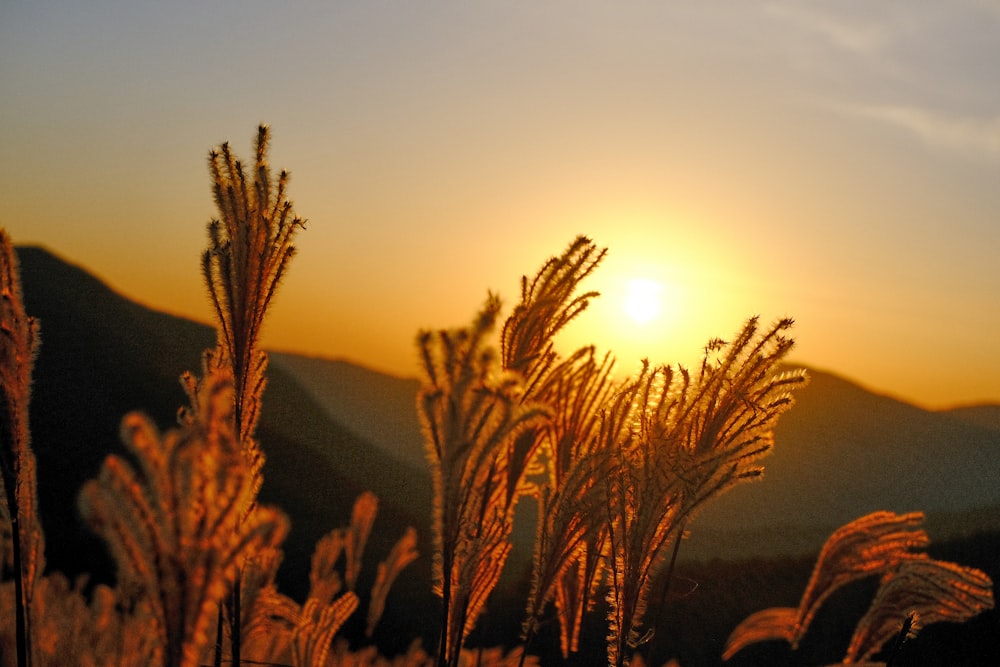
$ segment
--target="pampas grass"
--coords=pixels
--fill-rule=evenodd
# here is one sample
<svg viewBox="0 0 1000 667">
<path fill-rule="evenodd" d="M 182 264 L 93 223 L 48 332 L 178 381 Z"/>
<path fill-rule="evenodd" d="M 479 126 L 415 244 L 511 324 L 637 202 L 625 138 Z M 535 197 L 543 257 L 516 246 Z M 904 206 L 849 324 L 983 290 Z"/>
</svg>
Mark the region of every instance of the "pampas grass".
<svg viewBox="0 0 1000 667">
<path fill-rule="evenodd" d="M 919 512 L 901 514 L 881 510 L 859 518 L 837 529 L 824 544 L 798 608 L 767 608 L 751 615 L 735 628 L 726 643 L 723 658 L 728 660 L 748 645 L 762 641 L 783 640 L 797 648 L 821 605 L 836 591 L 851 582 L 870 577 L 879 577 L 879 587 L 868 610 L 858 623 L 841 664 L 886 664 L 874 662 L 875 656 L 889 640 L 899 636 L 901 641 L 927 624 L 943 621 L 963 622 L 994 606 L 991 579 L 980 570 L 930 558 L 924 552 L 930 541 L 922 526 L 924 516 Z"/>
<path fill-rule="evenodd" d="M 17 259 L 7 232 L 0 229 L 0 419 L 0 479 L 4 491 L 0 508 L 0 517 L 8 519 L 11 527 L 12 568 L 14 572 L 15 640 L 18 667 L 26 667 L 30 661 L 31 643 L 30 613 L 36 584 L 43 570 L 44 541 L 37 508 L 35 457 L 31 448 L 28 412 L 30 400 L 33 364 L 38 345 L 38 323 L 26 314 L 23 303 Z"/>
<path fill-rule="evenodd" d="M 602 593 L 606 599 L 607 661 L 614 667 L 651 661 L 644 649 L 655 632 L 656 591 L 666 591 L 684 533 L 697 529 L 697 512 L 721 493 L 762 473 L 761 458 L 772 448 L 775 425 L 806 380 L 804 373 L 780 369 L 793 345 L 790 318 L 764 327 L 753 317 L 728 341 L 710 340 L 697 369 L 645 362 L 635 376 L 615 380 L 613 356 L 589 345 L 562 356 L 553 340 L 599 296 L 583 286 L 609 252 L 582 235 L 522 280 L 520 298 L 502 324 L 500 297 L 489 294 L 480 312 L 463 328 L 421 331 L 416 339 L 423 378 L 417 400 L 434 491 L 432 585 L 442 602 L 436 655 L 415 643 L 392 664 L 443 667 L 538 664 L 528 650 L 549 612 L 556 615 L 563 658 L 579 651 L 582 622 Z M 346 526 L 331 530 L 316 545 L 311 563 L 308 596 L 300 603 L 279 592 L 276 581 L 289 522 L 278 509 L 257 504 L 265 457 L 256 433 L 265 387 L 267 358 L 259 343 L 267 312 L 294 255 L 294 238 L 304 224 L 287 198 L 287 172 L 273 178 L 267 160 L 270 130 L 259 127 L 250 171 L 225 144 L 210 153 L 209 168 L 218 216 L 210 222 L 202 269 L 216 317 L 217 345 L 204 354 L 202 368 L 181 378 L 189 400 L 174 428 L 161 431 L 140 412 L 121 420 L 126 456 L 110 455 L 80 494 L 79 507 L 88 524 L 107 544 L 118 568 L 116 586 L 71 583 L 58 573 L 42 575 L 44 543 L 37 514 L 35 467 L 27 418 L 38 325 L 23 311 L 16 260 L 8 237 L 0 234 L 0 419 L 4 534 L 9 535 L 12 582 L 0 584 L 0 607 L 15 623 L 0 625 L 0 648 L 9 662 L 13 645 L 18 667 L 142 665 L 180 667 L 247 663 L 315 667 L 349 664 L 388 665 L 372 645 L 352 646 L 340 635 L 346 621 L 360 610 L 368 642 L 387 605 L 391 585 L 418 556 L 416 530 L 407 529 L 379 566 L 366 601 L 359 589 L 365 552 L 376 525 L 378 499 L 368 491 L 358 496 Z M 727 658 L 756 641 L 780 638 L 796 647 L 829 594 L 857 578 L 879 576 L 880 588 L 849 644 L 842 664 L 870 663 L 885 644 L 938 620 L 961 622 L 993 606 L 992 582 L 980 571 L 927 557 L 921 514 L 877 513 L 834 532 L 824 549 L 798 608 L 765 609 L 736 628 L 725 650 Z M 471 651 L 465 644 L 490 600 L 511 552 L 515 505 L 528 495 L 538 503 L 539 515 L 522 631 L 523 647 Z"/>
</svg>

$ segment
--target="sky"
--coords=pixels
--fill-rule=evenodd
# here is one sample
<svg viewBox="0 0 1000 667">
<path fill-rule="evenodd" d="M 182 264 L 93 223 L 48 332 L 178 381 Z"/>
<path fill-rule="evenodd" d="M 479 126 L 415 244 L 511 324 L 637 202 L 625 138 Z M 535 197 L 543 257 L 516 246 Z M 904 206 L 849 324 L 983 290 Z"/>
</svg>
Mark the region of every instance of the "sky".
<svg viewBox="0 0 1000 667">
<path fill-rule="evenodd" d="M 561 341 L 567 350 L 589 342 L 614 352 L 626 373 L 646 357 L 656 363 L 695 362 L 706 340 L 733 335 L 748 316 L 796 318 L 794 361 L 846 376 L 873 390 L 933 408 L 1000 400 L 1000 1 L 935 2 L 801 1 L 747 2 L 564 0 L 297 2 L 3 2 L 0 6 L 0 219 L 16 243 L 39 244 L 92 271 L 124 295 L 168 312 L 210 322 L 211 312 L 198 267 L 213 214 L 207 151 L 224 141 L 249 158 L 258 123 L 272 126 L 271 165 L 291 171 L 289 196 L 308 223 L 265 328 L 265 344 L 274 349 L 345 359 L 396 375 L 417 376 L 416 331 L 465 325 L 493 290 L 511 307 L 519 296 L 519 280 L 583 233 L 610 252 L 586 287 L 603 293 Z M 625 314 L 627 284 L 651 280 L 661 299 L 659 315 L 642 325 Z"/>
</svg>

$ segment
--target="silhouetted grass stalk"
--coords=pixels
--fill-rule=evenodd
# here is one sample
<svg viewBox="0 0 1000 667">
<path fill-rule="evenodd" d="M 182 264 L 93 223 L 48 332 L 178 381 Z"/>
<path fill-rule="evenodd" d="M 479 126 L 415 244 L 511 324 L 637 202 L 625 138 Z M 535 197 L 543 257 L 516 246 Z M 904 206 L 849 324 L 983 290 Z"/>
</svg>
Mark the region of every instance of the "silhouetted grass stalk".
<svg viewBox="0 0 1000 667">
<path fill-rule="evenodd" d="M 784 640 L 797 649 L 822 604 L 835 592 L 850 583 L 872 577 L 879 577 L 879 586 L 867 611 L 857 623 L 841 665 L 869 664 L 886 643 L 895 638 L 889 661 L 893 661 L 908 633 L 916 634 L 921 626 L 941 621 L 963 622 L 995 606 L 990 576 L 977 569 L 930 558 L 923 550 L 929 546 L 929 537 L 921 527 L 924 518 L 921 512 L 901 514 L 879 510 L 837 528 L 824 544 L 798 607 L 769 608 L 751 614 L 733 630 L 726 643 L 722 659 L 727 660 L 748 645 L 763 641 Z"/>
<path fill-rule="evenodd" d="M 295 251 L 292 241 L 298 229 L 304 227 L 304 221 L 293 214 L 293 205 L 285 196 L 289 174 L 282 170 L 276 184 L 272 183 L 267 157 L 269 130 L 265 124 L 258 127 L 252 184 L 241 162 L 233 156 L 227 143 L 210 152 L 209 163 L 215 200 L 220 216 L 209 223 L 209 246 L 202 258 L 203 273 L 218 319 L 219 356 L 214 362 L 230 365 L 234 379 L 235 425 L 241 446 L 254 471 L 258 489 L 263 456 L 254 438 L 265 381 L 266 355 L 259 347 L 259 338 L 270 302 Z M 232 661 L 236 666 L 240 663 L 242 605 L 241 600 L 241 577 L 237 577 L 230 594 L 229 609 Z M 243 513 L 251 512 L 255 501 L 255 493 Z M 221 659 L 221 653 L 216 654 L 216 666 Z"/>
<path fill-rule="evenodd" d="M 674 543 L 667 568 L 665 573 L 658 604 L 654 611 L 654 619 L 666 608 L 666 606 L 669 594 L 682 540 L 685 532 L 685 527 L 682 523 L 676 532 L 674 539 Z M 648 643 L 648 653 L 645 662 L 648 665 L 654 665 L 658 663 L 655 661 L 656 635 Z"/>
<path fill-rule="evenodd" d="M 41 573 L 44 543 L 37 513 L 35 458 L 30 444 L 29 410 L 33 364 L 38 344 L 38 323 L 24 311 L 17 258 L 7 232 L 0 229 L 0 398 L 3 420 L 0 430 L 0 466 L 7 512 L 11 525 L 15 599 L 15 648 L 18 667 L 26 667 L 31 663 L 32 639 L 30 611 L 36 581 Z"/>
<path fill-rule="evenodd" d="M 553 415 L 541 433 L 548 461 L 546 480 L 534 492 L 539 506 L 538 529 L 533 556 L 532 585 L 527 602 L 522 634 L 526 642 L 533 637 L 540 617 L 548 600 L 554 601 L 560 625 L 560 643 L 564 658 L 577 649 L 579 628 L 594 584 L 599 547 L 605 527 L 601 506 L 603 495 L 599 481 L 609 472 L 611 461 L 608 450 L 599 447 L 600 414 L 614 389 L 609 377 L 613 365 L 609 355 L 597 362 L 593 347 L 579 350 L 560 366 L 560 372 L 554 374 L 546 392 Z"/>
<path fill-rule="evenodd" d="M 760 476 L 759 458 L 771 448 L 776 419 L 793 404 L 790 391 L 805 383 L 804 372 L 781 373 L 777 366 L 794 344 L 784 335 L 793 322 L 784 319 L 760 333 L 756 318 L 751 318 L 730 344 L 717 339 L 709 342 L 698 372 L 693 375 L 683 368 L 645 366 L 634 384 L 622 393 L 620 400 L 631 404 L 627 436 L 615 442 L 618 465 L 606 484 L 610 546 L 609 662 L 615 666 L 628 665 L 630 652 L 653 637 L 653 627 L 642 628 L 651 580 L 663 568 L 664 548 L 670 539 L 681 539 L 681 529 L 703 504 L 737 483 Z"/>
<path fill-rule="evenodd" d="M 80 510 L 85 519 L 106 542 L 118 566 L 117 577 L 123 589 L 137 591 L 151 606 L 151 630 L 157 638 L 162 663 L 170 667 L 195 667 L 207 645 L 214 610 L 235 581 L 244 559 L 264 548 L 276 548 L 288 531 L 287 521 L 278 510 L 257 506 L 251 514 L 243 515 L 243 509 L 256 492 L 253 470 L 244 458 L 233 430 L 232 379 L 226 369 L 215 369 L 196 382 L 190 381 L 185 385 L 192 405 L 181 416 L 181 427 L 162 433 L 143 415 L 132 414 L 123 419 L 122 438 L 132 458 L 110 455 L 104 461 L 98 478 L 87 482 L 80 493 Z"/>
<path fill-rule="evenodd" d="M 540 443 L 550 385 L 566 370 L 554 350 L 553 337 L 585 308 L 594 293 L 576 294 L 577 286 L 597 265 L 605 254 L 584 237 L 578 237 L 563 254 L 547 261 L 532 280 L 522 276 L 521 300 L 503 326 L 499 359 L 484 338 L 494 329 L 500 303 L 493 295 L 471 327 L 454 332 L 420 333 L 418 340 L 426 379 L 418 400 L 434 480 L 435 500 L 435 582 L 443 601 L 443 615 L 438 664 L 456 666 L 462 646 L 488 596 L 492 593 L 510 550 L 509 538 L 516 499 L 524 491 L 525 474 L 531 470 Z"/>
<path fill-rule="evenodd" d="M 509 441 L 546 414 L 541 407 L 521 403 L 521 383 L 517 376 L 503 373 L 485 337 L 494 329 L 500 301 L 491 295 L 482 311 L 470 327 L 453 331 L 421 332 L 418 339 L 425 379 L 416 401 L 424 429 L 427 456 L 431 465 L 434 493 L 434 586 L 442 601 L 442 622 L 437 661 L 441 667 L 456 667 L 464 641 L 498 579 L 510 550 L 509 536 L 512 525 L 510 506 Z"/>
<path fill-rule="evenodd" d="M 608 252 L 584 236 L 577 236 L 562 254 L 548 259 L 530 280 L 526 274 L 521 278 L 521 298 L 506 321 L 501 336 L 501 357 L 505 369 L 520 374 L 524 381 L 523 401 L 545 404 L 551 418 L 525 430 L 512 442 L 509 455 L 511 475 L 509 505 L 516 501 L 516 495 L 533 495 L 539 503 L 539 529 L 533 557 L 532 591 L 529 596 L 522 635 L 527 644 L 533 638 L 538 617 L 572 563 L 585 549 L 585 543 L 594 538 L 588 508 L 593 505 L 592 481 L 600 476 L 600 454 L 588 451 L 585 432 L 595 421 L 594 411 L 603 401 L 612 362 L 608 355 L 599 366 L 594 360 L 594 347 L 582 348 L 563 360 L 554 348 L 555 336 L 584 311 L 599 293 L 592 291 L 578 292 L 581 283 L 596 270 Z M 530 472 L 535 477 L 547 469 L 548 483 L 525 479 Z M 575 623 L 575 618 L 561 621 L 562 637 L 575 631 L 565 625 Z M 549 458 L 547 468 L 539 459 L 540 449 Z M 557 605 L 567 597 L 559 590 Z M 586 606 L 586 592 L 578 596 Z M 521 652 L 522 664 L 527 653 Z"/>
</svg>

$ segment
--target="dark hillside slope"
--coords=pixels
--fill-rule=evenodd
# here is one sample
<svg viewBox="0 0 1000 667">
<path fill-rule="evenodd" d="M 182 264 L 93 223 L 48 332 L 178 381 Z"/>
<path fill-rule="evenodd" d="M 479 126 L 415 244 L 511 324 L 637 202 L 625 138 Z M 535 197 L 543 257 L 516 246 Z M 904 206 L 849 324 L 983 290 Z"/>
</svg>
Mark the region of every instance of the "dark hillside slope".
<svg viewBox="0 0 1000 667">
<path fill-rule="evenodd" d="M 183 371 L 200 369 L 201 352 L 215 343 L 211 327 L 150 310 L 117 294 L 91 275 L 42 249 L 29 247 L 18 249 L 27 312 L 41 321 L 41 346 L 36 364 L 31 416 L 34 447 L 38 460 L 40 506 L 47 537 L 48 566 L 73 576 L 87 571 L 106 577 L 108 564 L 103 547 L 80 523 L 76 509 L 77 492 L 84 481 L 94 476 L 107 453 L 123 453 L 119 437 L 119 422 L 126 413 L 140 408 L 163 428 L 173 426 L 185 397 L 178 380 Z M 369 561 L 380 560 L 408 524 L 417 526 L 426 541 L 430 502 L 429 478 L 388 456 L 330 418 L 290 375 L 277 366 L 269 370 L 262 417 L 258 435 L 267 458 L 261 501 L 279 504 L 292 519 L 292 532 L 287 543 L 284 575 L 295 588 L 304 586 L 311 551 L 318 536 L 349 521 L 351 503 L 358 493 L 369 488 L 381 498 L 380 514 L 370 546 Z"/>
<path fill-rule="evenodd" d="M 372 490 L 379 497 L 379 515 L 368 546 L 370 566 L 385 557 L 394 542 L 408 525 L 417 527 L 421 538 L 420 553 L 430 553 L 431 484 L 429 476 L 385 455 L 370 443 L 331 419 L 291 375 L 276 365 L 270 370 L 259 437 L 267 456 L 261 500 L 281 507 L 292 519 L 292 530 L 285 544 L 286 562 L 296 564 L 284 581 L 294 588 L 288 592 L 306 593 L 309 559 L 316 541 L 331 529 L 347 524 L 354 499 L 363 491 Z M 410 567 L 418 569 L 426 566 L 429 578 L 429 560 Z M 425 579 L 424 588 L 429 594 L 429 579 Z"/>
<path fill-rule="evenodd" d="M 935 537 L 955 536 L 977 529 L 1000 528 L 1000 504 L 1000 432 L 870 392 L 834 374 L 812 370 L 810 384 L 799 392 L 795 407 L 782 418 L 776 430 L 776 448 L 765 461 L 765 476 L 760 482 L 737 487 L 711 504 L 697 520 L 694 529 L 737 531 L 740 547 L 765 556 L 767 547 L 785 544 L 792 553 L 814 551 L 831 529 L 868 512 L 881 509 L 899 511 L 924 510 Z M 954 520 L 963 516 L 981 523 L 977 525 L 957 525 Z M 721 545 L 719 555 L 737 555 Z"/>
<path fill-rule="evenodd" d="M 982 405 L 976 405 L 959 407 L 941 411 L 939 414 L 950 416 L 963 421 L 1000 432 L 1000 405 L 984 404 Z"/>
<path fill-rule="evenodd" d="M 766 460 L 764 481 L 734 489 L 707 507 L 692 525 L 692 538 L 681 553 L 693 558 L 763 556 L 814 552 L 833 528 L 874 509 L 925 510 L 935 539 L 1000 526 L 1000 432 L 987 421 L 996 406 L 979 406 L 969 411 L 932 412 L 874 393 L 829 373 L 814 370 L 796 405 L 778 424 L 775 450 Z M 71 541 L 86 538 L 72 511 L 80 482 L 93 475 L 106 452 L 118 449 L 118 423 L 127 410 L 141 408 L 168 427 L 185 399 L 176 379 L 183 370 L 198 369 L 201 351 L 214 342 L 209 327 L 148 310 L 116 294 L 91 276 L 38 248 L 23 248 L 21 253 L 28 310 L 42 320 L 42 342 L 32 414 L 39 459 L 43 513 L 58 531 L 50 531 L 50 546 L 65 536 Z M 271 367 L 260 436 L 268 458 L 263 499 L 282 505 L 294 518 L 288 563 L 300 565 L 316 534 L 346 520 L 351 499 L 363 488 L 372 488 L 383 500 L 384 540 L 394 539 L 403 525 L 416 524 L 425 538 L 431 491 L 415 409 L 416 380 L 396 378 L 344 362 L 275 353 Z M 60 562 L 59 550 L 51 548 L 54 566 L 74 572 L 88 568 L 74 556 L 71 563 Z"/>
<path fill-rule="evenodd" d="M 81 483 L 95 475 L 107 453 L 125 453 L 119 438 L 119 421 L 129 411 L 141 409 L 163 427 L 173 425 L 178 407 L 184 404 L 185 396 L 178 380 L 182 371 L 199 368 L 201 351 L 215 342 L 211 328 L 188 321 L 176 319 L 130 302 L 81 269 L 68 264 L 41 248 L 18 248 L 26 312 L 40 321 L 41 344 L 35 366 L 33 391 L 30 411 L 33 445 L 38 462 L 40 508 L 47 539 L 47 557 L 50 567 L 73 575 L 82 572 L 107 572 L 103 546 L 81 525 L 76 510 L 76 500 Z"/>
<path fill-rule="evenodd" d="M 415 400 L 419 385 L 418 380 L 400 378 L 375 371 L 344 361 L 302 356 L 296 354 L 272 353 L 271 366 L 289 371 L 331 418 L 376 445 L 395 458 L 417 469 L 425 470 L 427 466 Z"/>
<path fill-rule="evenodd" d="M 811 382 L 799 393 L 797 405 L 779 421 L 774 452 L 764 461 L 766 470 L 763 481 L 738 487 L 709 505 L 691 526 L 692 537 L 681 552 L 686 558 L 736 558 L 814 553 L 834 528 L 868 512 L 881 509 L 926 511 L 934 538 L 955 536 L 1000 526 L 1000 430 L 947 413 L 931 412 L 872 392 L 828 372 L 810 370 Z M 343 413 L 355 409 L 352 426 L 402 460 L 416 460 L 422 456 L 419 429 L 413 409 L 417 382 L 394 378 L 344 362 L 279 354 L 275 363 L 293 373 L 330 415 L 342 424 L 353 418 Z M 393 424 L 387 436 L 372 426 Z"/>
</svg>

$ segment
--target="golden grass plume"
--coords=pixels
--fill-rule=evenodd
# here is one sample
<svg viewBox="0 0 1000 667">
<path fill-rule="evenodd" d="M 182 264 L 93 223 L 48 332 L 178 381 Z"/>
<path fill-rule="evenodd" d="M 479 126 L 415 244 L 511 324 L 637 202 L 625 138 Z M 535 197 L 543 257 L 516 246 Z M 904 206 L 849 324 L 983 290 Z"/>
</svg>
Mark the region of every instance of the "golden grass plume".
<svg viewBox="0 0 1000 667">
<path fill-rule="evenodd" d="M 38 514 L 36 486 L 36 463 L 30 440 L 29 411 L 33 367 L 39 340 L 37 321 L 25 313 L 17 257 L 10 239 L 5 230 L 0 229 L 0 485 L 4 489 L 0 499 L 0 519 L 10 523 L 11 568 L 14 572 L 14 614 L 16 650 L 19 665 L 27 665 L 31 652 L 31 610 L 35 587 L 44 567 L 44 538 Z"/>
<path fill-rule="evenodd" d="M 902 514 L 880 510 L 859 518 L 837 529 L 824 544 L 798 607 L 765 609 L 750 615 L 733 630 L 725 645 L 723 659 L 728 660 L 748 645 L 762 641 L 785 640 L 795 649 L 806 633 L 819 608 L 835 591 L 852 582 L 874 576 L 880 578 L 880 585 L 868 610 L 856 627 L 842 664 L 873 664 L 874 657 L 890 639 L 901 634 L 916 633 L 921 626 L 940 621 L 962 622 L 994 606 L 992 580 L 980 570 L 930 558 L 924 552 L 930 541 L 922 526 L 924 515 L 918 511 Z"/>
</svg>

